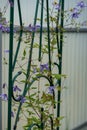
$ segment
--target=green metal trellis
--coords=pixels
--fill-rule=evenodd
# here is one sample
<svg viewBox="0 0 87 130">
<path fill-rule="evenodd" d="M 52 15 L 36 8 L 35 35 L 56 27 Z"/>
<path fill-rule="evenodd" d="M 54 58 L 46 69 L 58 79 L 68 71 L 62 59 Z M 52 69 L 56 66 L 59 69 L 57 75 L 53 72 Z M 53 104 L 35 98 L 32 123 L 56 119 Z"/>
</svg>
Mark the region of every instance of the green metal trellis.
<svg viewBox="0 0 87 130">
<path fill-rule="evenodd" d="M 10 0 L 10 2 L 13 4 L 10 4 L 10 33 L 9 50 L 9 70 L 8 87 L 9 85 L 8 92 L 8 128 L 6 129 L 11 130 L 11 117 L 12 101 L 12 97 L 15 101 L 20 102 L 19 104 L 19 105 L 15 121 L 13 130 L 16 130 L 17 126 L 18 119 L 22 104 L 20 101 L 21 99 L 22 98 L 17 99 L 14 97 L 13 88 L 14 83 L 17 77 L 20 76 L 21 72 L 19 72 L 14 76 L 13 77 L 13 72 L 15 68 L 16 60 L 17 62 L 18 53 L 20 48 L 22 35 L 23 31 L 22 16 L 21 11 L 20 0 L 17 0 L 18 10 L 19 14 L 20 26 L 20 37 L 18 42 L 18 46 L 17 46 L 15 55 L 13 58 L 13 42 L 14 20 L 14 0 Z M 58 63 L 54 63 L 58 68 L 58 74 L 61 74 L 62 72 L 62 50 L 63 36 L 63 32 L 61 28 L 59 32 L 58 27 L 59 21 L 60 19 L 60 25 L 62 29 L 63 27 L 64 13 L 64 0 L 60 0 L 59 2 L 61 7 L 61 9 L 58 13 L 56 24 L 56 36 L 57 46 L 58 54 L 60 54 L 60 56 L 58 58 Z M 49 67 L 50 75 L 51 73 L 51 57 L 50 40 L 50 35 L 49 12 L 49 0 L 46 0 L 46 4 L 47 18 L 47 27 L 48 45 L 48 59 Z M 38 76 L 29 83 L 29 84 L 26 82 L 25 83 L 23 94 L 21 96 L 25 97 L 28 90 L 35 81 L 39 78 L 43 78 L 47 79 L 50 84 L 50 86 L 54 86 L 53 85 L 52 75 L 51 75 L 48 77 L 44 75 L 39 75 L 41 76 Z M 28 78 L 30 74 L 31 66 L 32 55 L 34 40 L 35 36 L 35 32 L 33 30 L 32 34 L 32 38 L 30 47 L 30 51 L 29 56 L 27 68 L 26 80 L 27 81 Z M 39 56 L 38 60 L 41 61 L 42 42 L 42 38 L 43 24 L 43 16 L 44 0 L 41 0 L 41 18 L 40 37 Z M 34 127 L 32 126 L 36 126 L 42 130 L 44 130 L 43 115 L 44 114 L 41 114 L 41 120 L 41 124 L 32 124 L 28 129 L 28 130 L 32 130 L 30 129 Z M 37 0 L 35 13 L 34 24 L 33 22 L 34 27 L 36 25 L 37 17 L 39 6 L 39 0 Z M 57 103 L 57 108 L 56 106 L 57 112 L 57 117 L 61 116 L 60 115 L 60 103 Z M 60 101 L 61 97 L 61 93 L 62 92 L 58 91 L 58 99 L 57 97 L 58 102 Z M 53 130 L 53 120 L 50 116 L 51 124 L 51 130 Z M 57 82 L 58 85 L 61 86 L 61 80 L 60 78 Z M 44 111 L 42 107 L 41 109 L 41 113 Z M 53 97 L 55 94 L 56 93 L 53 93 Z M 56 129 L 59 130 L 59 127 Z M 55 109 L 55 106 L 54 107 Z"/>
</svg>

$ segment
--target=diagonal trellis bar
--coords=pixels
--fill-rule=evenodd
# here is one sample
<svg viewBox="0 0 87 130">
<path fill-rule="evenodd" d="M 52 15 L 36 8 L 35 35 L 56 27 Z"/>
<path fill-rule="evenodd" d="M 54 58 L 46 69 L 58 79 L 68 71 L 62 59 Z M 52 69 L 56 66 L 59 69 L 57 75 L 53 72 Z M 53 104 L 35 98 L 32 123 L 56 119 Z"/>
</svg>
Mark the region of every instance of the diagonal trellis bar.
<svg viewBox="0 0 87 130">
<path fill-rule="evenodd" d="M 40 26 L 41 24 L 40 31 L 40 39 L 39 52 L 39 56 L 38 60 L 41 61 L 41 55 L 42 43 L 42 37 L 43 25 L 43 10 L 44 4 L 44 0 L 42 0 L 41 7 L 41 19 Z"/>
<path fill-rule="evenodd" d="M 51 74 L 51 56 L 50 43 L 50 29 L 49 24 L 50 26 L 49 19 L 49 2 L 50 1 L 46 0 L 46 4 L 47 14 L 47 28 L 48 40 L 48 55 L 49 59 L 48 57 L 49 61 L 49 68 Z"/>
<path fill-rule="evenodd" d="M 30 53 L 28 61 L 27 71 L 26 78 L 26 82 L 24 88 L 23 95 L 21 96 L 25 97 L 26 93 L 27 85 L 28 85 L 27 80 L 30 74 L 31 64 L 32 53 L 34 40 L 35 32 L 32 32 L 32 38 L 31 42 Z M 21 109 L 22 103 L 20 103 L 18 109 L 16 118 L 14 126 L 14 130 L 16 130 L 18 120 L 19 114 Z M 37 0 L 36 5 L 35 16 L 34 21 L 34 25 L 33 23 L 34 27 L 36 25 L 36 21 L 38 12 L 39 0 Z"/>
<path fill-rule="evenodd" d="M 9 72 L 8 87 L 9 85 L 8 92 L 8 130 L 11 130 L 11 119 L 12 99 L 12 97 L 15 101 L 20 102 L 19 105 L 15 121 L 14 128 L 12 129 L 16 130 L 20 112 L 22 104 L 21 101 L 20 103 L 21 97 L 20 99 L 16 99 L 14 96 L 13 91 L 13 87 L 15 80 L 21 73 L 22 72 L 18 72 L 13 78 L 13 73 L 15 66 L 18 54 L 20 47 L 20 46 L 22 35 L 23 30 L 22 25 L 22 16 L 21 11 L 20 0 L 17 0 L 18 4 L 19 17 L 20 23 L 20 36 L 18 44 L 15 55 L 14 60 L 13 59 L 13 43 L 14 21 L 14 0 L 11 0 L 10 9 L 10 33 L 9 50 Z M 34 42 L 35 32 L 32 32 L 32 38 L 31 43 L 29 56 L 27 68 L 26 78 L 26 82 L 25 82 L 23 94 L 20 96 L 25 97 L 28 90 L 35 81 L 40 78 L 44 78 L 47 79 L 50 84 L 50 86 L 53 86 L 53 82 L 51 72 L 51 55 L 50 38 L 50 30 L 49 13 L 49 0 L 46 0 L 46 4 L 47 18 L 47 27 L 48 45 L 48 56 L 50 76 L 48 77 L 44 75 L 42 75 L 38 76 L 29 83 L 27 83 L 27 81 L 30 75 L 31 65 L 32 56 L 33 46 Z M 57 47 L 58 53 L 60 56 L 58 60 L 59 60 L 58 64 L 56 63 L 54 64 L 58 66 L 58 74 L 61 74 L 62 72 L 62 53 L 63 35 L 63 29 L 64 13 L 64 0 L 60 0 L 59 4 L 60 2 L 61 9 L 58 13 L 56 29 L 56 33 Z M 40 38 L 39 55 L 39 61 L 41 61 L 41 56 L 42 40 L 42 36 L 43 18 L 43 12 L 44 0 L 42 0 L 41 5 L 41 19 Z M 29 128 L 29 130 L 35 126 L 36 126 L 42 130 L 44 130 L 43 116 L 41 113 L 41 124 L 32 124 Z M 60 115 L 60 102 L 59 104 L 61 97 L 61 93 L 62 92 L 58 91 L 58 96 L 57 101 L 58 99 L 57 110 L 57 117 L 61 116 Z M 37 0 L 35 14 L 34 22 L 33 26 L 37 25 L 36 24 L 38 12 L 39 4 L 39 0 Z M 50 117 L 51 123 L 51 130 L 53 130 L 53 121 L 52 117 Z M 60 24 L 61 28 L 59 33 L 58 29 L 58 23 L 59 19 L 60 19 Z M 61 87 L 61 80 L 60 78 L 57 82 L 60 87 Z M 55 93 L 53 90 L 53 96 L 55 99 Z M 61 18 L 59 18 L 59 14 L 60 12 Z M 57 130 L 59 130 L 59 127 L 57 127 Z"/>
<path fill-rule="evenodd" d="M 15 66 L 18 54 L 19 51 L 22 38 L 23 30 L 22 17 L 20 4 L 20 0 L 17 0 L 18 9 L 19 15 L 20 27 L 20 34 L 18 44 L 14 58 L 13 64 L 12 66 L 13 72 L 15 67 Z"/>
</svg>

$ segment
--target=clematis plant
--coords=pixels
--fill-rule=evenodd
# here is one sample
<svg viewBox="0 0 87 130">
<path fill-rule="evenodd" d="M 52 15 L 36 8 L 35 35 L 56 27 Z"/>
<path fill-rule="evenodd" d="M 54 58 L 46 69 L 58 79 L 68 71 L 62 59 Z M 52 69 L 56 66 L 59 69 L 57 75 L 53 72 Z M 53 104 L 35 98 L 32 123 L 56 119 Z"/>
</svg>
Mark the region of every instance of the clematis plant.
<svg viewBox="0 0 87 130">
<path fill-rule="evenodd" d="M 44 33 L 44 40 L 42 40 L 42 29 L 43 17 L 42 19 L 43 11 L 41 14 L 41 18 L 39 18 L 35 17 L 36 21 L 40 21 L 40 25 L 37 25 L 35 22 L 34 25 L 30 24 L 25 28 L 21 26 L 19 31 L 21 32 L 19 37 L 14 28 L 13 32 L 14 30 L 14 35 L 19 45 L 22 40 L 23 49 L 19 52 L 19 56 L 16 52 L 16 55 L 14 57 L 15 61 L 12 67 L 13 67 L 13 74 L 14 76 L 12 82 L 12 108 L 11 115 L 14 119 L 15 124 L 14 122 L 13 130 L 17 130 L 17 121 L 21 121 L 21 117 L 27 122 L 23 125 L 23 129 L 26 130 L 31 130 L 31 128 L 34 128 L 34 130 L 53 130 L 57 128 L 58 130 L 61 123 L 61 119 L 65 118 L 59 115 L 59 112 L 57 113 L 57 105 L 61 104 L 60 96 L 58 100 L 56 98 L 56 92 L 58 92 L 59 96 L 64 86 L 61 86 L 61 79 L 66 79 L 66 75 L 64 74 L 59 73 L 59 70 L 61 70 L 62 62 L 62 56 L 61 45 L 63 41 L 63 32 L 65 31 L 64 27 L 66 27 L 69 25 L 64 25 L 59 22 L 65 19 L 63 18 L 69 16 L 66 20 L 67 22 L 70 21 L 70 25 L 79 25 L 79 23 L 76 24 L 75 20 L 79 18 L 82 12 L 86 6 L 86 4 L 82 1 L 76 4 L 76 6 L 68 11 L 64 11 L 62 8 L 61 3 L 58 3 L 54 1 L 52 4 L 52 9 L 44 7 L 42 2 L 39 4 L 42 4 L 42 10 L 47 11 L 47 17 L 43 19 L 46 24 L 49 20 L 49 22 L 47 25 L 46 33 Z M 4 32 L 12 33 L 8 25 L 0 24 L 0 29 Z M 40 41 L 38 42 L 34 41 L 33 43 L 35 34 L 39 29 L 40 33 Z M 0 98 L 2 98 L 2 100 L 8 101 L 8 97 L 7 93 L 2 93 L 4 94 L 0 94 Z M 9 0 L 10 6 L 14 8 L 14 5 L 11 0 Z M 3 87 L 3 89 L 8 89 L 7 85 L 4 82 Z M 5 54 L 10 54 L 10 50 L 4 50 Z M 37 52 L 39 51 L 39 57 L 36 56 L 36 53 L 33 56 L 34 52 Z M 8 61 L 4 58 L 6 65 L 8 65 Z M 22 32 L 20 31 L 24 31 L 24 34 L 22 38 Z M 19 71 L 18 72 L 15 76 L 15 72 Z M 45 59 L 48 57 L 49 60 Z M 29 56 L 29 61 L 28 58 L 28 54 Z M 26 67 L 27 65 L 28 63 L 28 67 Z M 17 51 L 19 48 L 18 46 Z M 49 12 L 49 17 L 48 15 Z M 60 18 L 61 15 L 61 20 Z M 55 70 L 56 67 L 56 72 Z"/>
</svg>

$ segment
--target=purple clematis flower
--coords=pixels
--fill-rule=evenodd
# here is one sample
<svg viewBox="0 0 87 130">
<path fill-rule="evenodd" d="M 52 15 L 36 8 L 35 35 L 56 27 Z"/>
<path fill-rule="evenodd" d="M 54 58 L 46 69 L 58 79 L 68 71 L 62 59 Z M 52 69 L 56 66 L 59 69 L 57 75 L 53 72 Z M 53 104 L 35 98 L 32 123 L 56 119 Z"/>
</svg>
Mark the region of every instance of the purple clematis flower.
<svg viewBox="0 0 87 130">
<path fill-rule="evenodd" d="M 60 5 L 58 3 L 55 8 L 56 9 L 60 11 Z"/>
<path fill-rule="evenodd" d="M 53 4 L 54 8 L 60 11 L 60 7 L 61 8 L 59 3 L 55 2 L 51 3 Z"/>
<path fill-rule="evenodd" d="M 3 33 L 4 32 L 6 31 L 4 26 L 3 25 L 1 29 Z"/>
<path fill-rule="evenodd" d="M 53 94 L 54 88 L 54 86 L 49 86 L 48 91 L 49 94 Z"/>
<path fill-rule="evenodd" d="M 7 94 L 0 94 L 0 98 L 3 100 L 7 101 L 8 99 L 8 98 Z"/>
<path fill-rule="evenodd" d="M 10 32 L 10 28 L 8 27 L 6 27 L 5 30 L 8 34 Z"/>
<path fill-rule="evenodd" d="M 21 97 L 20 103 L 22 103 L 26 102 L 26 98 L 22 96 Z"/>
<path fill-rule="evenodd" d="M 0 25 L 0 30 L 2 30 L 2 32 L 5 32 L 9 33 L 10 32 L 10 28 L 8 27 L 6 27 L 1 24 Z"/>
<path fill-rule="evenodd" d="M 77 8 L 73 8 L 71 16 L 73 18 L 78 18 L 80 13 L 78 9 Z"/>
<path fill-rule="evenodd" d="M 17 100 L 21 102 L 19 103 L 23 103 L 26 102 L 26 98 L 24 96 L 20 95 L 18 95 Z"/>
<path fill-rule="evenodd" d="M 21 90 L 17 85 L 13 87 L 13 90 L 14 92 L 19 91 L 21 92 Z"/>
<path fill-rule="evenodd" d="M 11 117 L 14 117 L 14 114 L 12 110 L 11 113 Z"/>
<path fill-rule="evenodd" d="M 39 28 L 40 28 L 40 25 L 37 25 L 33 26 L 30 24 L 29 23 L 28 29 L 29 31 L 34 32 Z"/>
<path fill-rule="evenodd" d="M 87 5 L 85 5 L 84 1 L 81 1 L 76 5 L 81 8 L 87 7 Z"/>
<path fill-rule="evenodd" d="M 3 89 L 8 85 L 6 83 L 3 83 L 2 87 Z"/>
<path fill-rule="evenodd" d="M 12 1 L 10 0 L 8 0 L 11 7 L 15 6 L 14 5 Z"/>
<path fill-rule="evenodd" d="M 4 50 L 5 53 L 9 53 L 9 50 Z"/>
<path fill-rule="evenodd" d="M 0 24 L 0 31 L 2 28 L 2 24 Z"/>
<path fill-rule="evenodd" d="M 40 67 L 40 71 L 43 72 L 45 70 L 49 70 L 49 67 L 48 63 L 46 64 L 41 64 Z"/>
</svg>

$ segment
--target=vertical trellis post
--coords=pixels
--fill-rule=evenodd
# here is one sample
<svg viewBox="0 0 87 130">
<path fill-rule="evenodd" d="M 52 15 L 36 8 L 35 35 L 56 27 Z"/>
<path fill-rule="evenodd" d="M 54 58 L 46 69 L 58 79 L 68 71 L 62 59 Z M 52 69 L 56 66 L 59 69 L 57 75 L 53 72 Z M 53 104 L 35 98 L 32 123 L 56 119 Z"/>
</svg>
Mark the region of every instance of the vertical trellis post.
<svg viewBox="0 0 87 130">
<path fill-rule="evenodd" d="M 64 0 L 61 0 L 60 4 L 61 6 L 61 16 L 60 23 L 61 21 L 60 26 L 61 26 L 60 33 L 60 38 L 59 45 L 60 43 L 59 48 L 59 56 L 60 54 L 59 59 L 59 73 L 61 76 L 62 72 L 62 54 L 63 40 L 63 30 L 64 16 Z M 61 93 L 62 92 L 58 91 L 58 97 L 57 110 L 57 117 L 60 117 L 60 103 L 61 97 Z M 58 82 L 59 86 L 60 88 L 61 86 L 61 78 Z M 56 129 L 59 130 L 59 127 Z"/>
<path fill-rule="evenodd" d="M 12 69 L 13 55 L 13 33 L 14 19 L 14 0 L 9 1 L 11 2 L 10 7 L 10 34 L 9 47 L 9 71 L 8 75 L 9 73 L 8 82 L 8 130 L 11 130 L 11 114 L 12 100 L 12 90 L 13 92 L 12 83 L 12 71 L 13 73 Z"/>
</svg>

